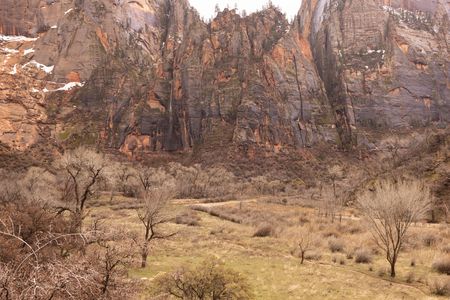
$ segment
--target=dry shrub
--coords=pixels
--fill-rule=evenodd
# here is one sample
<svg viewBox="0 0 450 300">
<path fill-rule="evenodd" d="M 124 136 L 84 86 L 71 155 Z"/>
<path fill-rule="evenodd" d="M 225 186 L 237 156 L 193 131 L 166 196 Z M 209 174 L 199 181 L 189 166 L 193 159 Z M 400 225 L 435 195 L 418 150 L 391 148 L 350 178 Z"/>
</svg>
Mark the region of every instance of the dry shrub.
<svg viewBox="0 0 450 300">
<path fill-rule="evenodd" d="M 436 235 L 437 234 L 431 232 L 427 232 L 421 236 L 421 239 L 424 246 L 429 247 L 435 246 L 440 240 L 440 237 Z"/>
<path fill-rule="evenodd" d="M 314 250 L 306 253 L 304 258 L 306 259 L 304 260 L 316 261 L 318 261 L 322 258 L 322 254 L 318 251 L 314 251 Z"/>
<path fill-rule="evenodd" d="M 445 255 L 445 256 L 435 259 L 435 260 L 432 265 L 432 268 L 436 271 L 440 273 L 450 275 L 450 255 Z"/>
<path fill-rule="evenodd" d="M 450 245 L 446 245 L 442 247 L 441 250 L 441 251 L 445 253 L 450 254 Z"/>
<path fill-rule="evenodd" d="M 406 277 L 405 281 L 408 283 L 413 283 L 416 279 L 415 273 L 413 272 L 409 272 Z"/>
<path fill-rule="evenodd" d="M 372 256 L 371 252 L 367 249 L 363 248 L 356 250 L 355 255 L 355 262 L 358 263 L 367 264 L 372 262 Z"/>
<path fill-rule="evenodd" d="M 199 226 L 199 222 L 201 219 L 195 211 L 190 211 L 185 211 L 176 216 L 175 221 L 176 224 L 181 224 L 191 226 Z"/>
<path fill-rule="evenodd" d="M 267 224 L 261 224 L 257 229 L 253 235 L 253 237 L 264 237 L 275 236 L 276 232 L 276 230 L 274 226 L 266 223 Z"/>
<path fill-rule="evenodd" d="M 328 245 L 331 252 L 342 252 L 344 249 L 344 242 L 340 239 L 334 238 L 330 238 L 328 241 Z"/>
<path fill-rule="evenodd" d="M 446 278 L 435 278 L 431 280 L 429 280 L 428 285 L 433 295 L 444 296 L 450 295 L 450 279 Z"/>
<path fill-rule="evenodd" d="M 196 268 L 181 268 L 175 272 L 166 274 L 158 278 L 156 283 L 158 291 L 165 299 L 170 295 L 180 299 L 189 299 L 193 300 L 208 299 L 253 299 L 252 292 L 247 280 L 244 276 L 237 272 L 227 268 L 216 259 L 210 259 L 205 261 Z"/>
<path fill-rule="evenodd" d="M 334 228 L 327 228 L 326 230 L 322 232 L 322 236 L 326 238 L 332 237 L 336 238 L 340 237 L 341 234 Z"/>
</svg>

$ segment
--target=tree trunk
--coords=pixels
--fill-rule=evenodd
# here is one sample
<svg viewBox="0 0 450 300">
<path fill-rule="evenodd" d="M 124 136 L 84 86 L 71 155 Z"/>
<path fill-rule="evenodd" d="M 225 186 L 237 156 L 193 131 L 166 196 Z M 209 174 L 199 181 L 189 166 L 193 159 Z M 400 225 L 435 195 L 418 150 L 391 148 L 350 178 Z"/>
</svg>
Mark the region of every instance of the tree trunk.
<svg viewBox="0 0 450 300">
<path fill-rule="evenodd" d="M 142 252 L 141 257 L 141 268 L 146 268 L 148 254 L 145 252 L 146 253 Z"/>
<path fill-rule="evenodd" d="M 142 248 L 141 257 L 141 268 L 145 268 L 147 264 L 148 250 L 148 242 L 145 242 Z"/>
<path fill-rule="evenodd" d="M 301 264 L 305 263 L 304 262 L 304 258 L 305 254 L 302 250 L 301 255 Z"/>
<path fill-rule="evenodd" d="M 396 275 L 395 270 L 395 262 L 392 262 L 391 265 L 391 273 L 390 275 L 393 279 Z"/>
</svg>

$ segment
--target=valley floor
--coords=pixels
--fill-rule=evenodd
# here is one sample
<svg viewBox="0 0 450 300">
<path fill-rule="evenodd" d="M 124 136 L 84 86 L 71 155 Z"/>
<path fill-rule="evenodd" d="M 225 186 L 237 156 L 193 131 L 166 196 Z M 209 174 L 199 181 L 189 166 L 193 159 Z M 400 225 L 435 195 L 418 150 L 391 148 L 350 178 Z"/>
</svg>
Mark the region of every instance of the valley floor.
<svg viewBox="0 0 450 300">
<path fill-rule="evenodd" d="M 352 210 L 345 211 L 342 223 L 337 219 L 332 223 L 330 219 L 318 215 L 318 210 L 312 207 L 274 203 L 265 199 L 242 201 L 233 201 L 217 204 L 199 204 L 237 215 L 243 220 L 240 224 L 214 216 L 207 212 L 192 211 L 188 200 L 173 201 L 169 210 L 174 217 L 181 214 L 194 214 L 200 218 L 197 226 L 169 223 L 166 227 L 167 232 L 177 232 L 176 236 L 168 240 L 158 241 L 153 244 L 147 268 L 139 269 L 137 260 L 134 268 L 128 272 L 131 277 L 142 281 L 146 288 L 142 294 L 142 299 L 151 299 L 154 290 L 155 278 L 167 272 L 171 272 L 183 265 L 196 265 L 212 256 L 224 261 L 225 265 L 247 276 L 257 299 L 440 299 L 432 295 L 427 284 L 431 279 L 441 276 L 431 269 L 431 264 L 440 251 L 440 247 L 448 243 L 450 235 L 450 228 L 446 225 L 416 225 L 411 231 L 411 236 L 399 261 L 396 280 L 391 280 L 388 275 L 388 264 L 371 242 L 370 235 L 364 228 L 361 221 Z M 91 218 L 104 219 L 105 224 L 118 229 L 135 230 L 138 234 L 141 229 L 133 207 L 133 199 L 117 197 L 111 202 L 106 199 L 99 200 L 91 209 Z M 311 251 L 311 257 L 301 266 L 299 258 L 293 255 L 292 251 L 295 247 L 295 234 L 296 228 L 314 224 L 315 249 Z M 357 264 L 349 253 L 360 244 L 373 250 L 372 262 L 367 264 Z M 270 237 L 253 237 L 259 222 L 268 222 L 277 228 Z M 338 239 L 344 243 L 344 249 L 338 252 L 332 253 L 329 248 L 329 239 Z M 424 235 L 436 237 L 437 241 L 423 246 Z M 135 252 L 133 243 L 125 245 Z"/>
</svg>

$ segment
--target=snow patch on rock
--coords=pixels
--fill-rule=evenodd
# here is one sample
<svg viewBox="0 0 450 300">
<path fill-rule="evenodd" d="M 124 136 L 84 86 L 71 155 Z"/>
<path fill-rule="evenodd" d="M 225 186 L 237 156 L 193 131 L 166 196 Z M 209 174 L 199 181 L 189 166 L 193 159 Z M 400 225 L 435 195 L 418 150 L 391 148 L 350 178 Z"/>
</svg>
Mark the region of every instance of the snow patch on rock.
<svg viewBox="0 0 450 300">
<path fill-rule="evenodd" d="M 18 42 L 31 41 L 35 41 L 39 38 L 31 38 L 23 36 L 12 36 L 0 35 L 0 41 L 9 42 Z"/>
<path fill-rule="evenodd" d="M 54 66 L 47 66 L 39 63 L 33 60 L 24 65 L 23 67 L 25 67 L 29 65 L 33 65 L 38 68 L 42 70 L 48 74 L 51 74 L 53 72 Z"/>
</svg>

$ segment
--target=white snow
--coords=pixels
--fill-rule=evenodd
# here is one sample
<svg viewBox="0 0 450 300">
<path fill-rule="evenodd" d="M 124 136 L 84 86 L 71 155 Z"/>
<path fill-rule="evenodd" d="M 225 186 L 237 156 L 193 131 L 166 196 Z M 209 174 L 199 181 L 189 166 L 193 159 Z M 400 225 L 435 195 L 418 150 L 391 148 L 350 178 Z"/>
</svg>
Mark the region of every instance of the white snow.
<svg viewBox="0 0 450 300">
<path fill-rule="evenodd" d="M 46 88 L 45 88 L 42 90 L 44 93 L 60 91 L 68 91 L 76 87 L 83 87 L 85 83 L 83 82 L 68 82 L 70 83 L 66 83 L 64 86 L 57 89 L 49 90 Z M 36 91 L 38 91 L 37 89 Z"/>
<path fill-rule="evenodd" d="M 11 75 L 13 75 L 17 74 L 17 64 L 15 64 L 12 71 L 8 73 Z"/>
<path fill-rule="evenodd" d="M 10 36 L 0 35 L 0 41 L 11 42 L 29 41 L 35 41 L 39 38 L 31 38 L 23 36 Z"/>
<path fill-rule="evenodd" d="M 83 87 L 84 85 L 84 83 L 78 82 L 70 82 L 66 84 L 62 87 L 55 90 L 56 91 L 66 91 L 70 90 L 75 87 Z"/>
<path fill-rule="evenodd" d="M 36 51 L 32 48 L 24 50 L 24 54 L 23 55 L 25 56 L 31 53 L 34 53 Z"/>
<path fill-rule="evenodd" d="M 14 54 L 19 52 L 18 50 L 7 48 L 2 48 L 1 50 L 9 54 Z"/>
<path fill-rule="evenodd" d="M 54 66 L 47 66 L 39 63 L 33 60 L 24 65 L 23 67 L 25 67 L 31 64 L 47 73 L 48 74 L 52 73 L 54 68 Z"/>
<path fill-rule="evenodd" d="M 66 15 L 72 11 L 74 9 L 72 8 L 69 9 L 63 14 Z"/>
<path fill-rule="evenodd" d="M 50 28 L 52 29 L 56 29 L 57 27 L 57 25 L 55 25 Z"/>
</svg>

